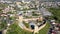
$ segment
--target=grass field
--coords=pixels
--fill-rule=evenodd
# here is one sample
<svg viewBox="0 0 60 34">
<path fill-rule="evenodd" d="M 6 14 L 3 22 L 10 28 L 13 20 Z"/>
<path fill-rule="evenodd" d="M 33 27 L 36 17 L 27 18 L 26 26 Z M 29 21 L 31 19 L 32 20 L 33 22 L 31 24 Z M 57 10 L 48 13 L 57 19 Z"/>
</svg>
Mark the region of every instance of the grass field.
<svg viewBox="0 0 60 34">
<path fill-rule="evenodd" d="M 7 34 L 31 34 L 33 33 L 22 29 L 18 26 L 19 25 L 15 23 L 13 24 L 9 27 L 11 29 L 8 29 Z"/>
<path fill-rule="evenodd" d="M 44 28 L 40 30 L 38 34 L 47 34 L 49 29 L 50 25 L 48 22 Z"/>
<path fill-rule="evenodd" d="M 7 33 L 8 34 L 33 34 L 33 33 L 22 29 L 17 25 L 19 24 L 13 24 L 8 28 L 12 28 L 8 30 Z M 38 34 L 47 34 L 49 29 L 50 25 L 48 22 L 45 27 L 41 30 L 40 30 Z"/>
</svg>

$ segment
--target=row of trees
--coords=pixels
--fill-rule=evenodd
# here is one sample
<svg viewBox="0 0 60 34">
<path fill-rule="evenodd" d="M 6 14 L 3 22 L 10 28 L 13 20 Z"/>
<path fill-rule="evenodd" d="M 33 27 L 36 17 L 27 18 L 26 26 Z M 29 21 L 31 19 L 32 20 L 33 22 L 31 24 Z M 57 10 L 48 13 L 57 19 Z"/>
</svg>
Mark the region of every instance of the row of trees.
<svg viewBox="0 0 60 34">
<path fill-rule="evenodd" d="M 58 22 L 60 22 L 60 8 L 49 8 L 48 10 L 53 14 L 52 18 L 53 18 Z"/>
<path fill-rule="evenodd" d="M 3 19 L 0 19 L 0 30 L 2 30 L 6 29 L 7 25 L 7 24 L 6 20 L 2 20 L 4 19 L 4 17 L 2 17 Z M 0 18 L 1 18 L 1 17 L 0 16 Z"/>
</svg>

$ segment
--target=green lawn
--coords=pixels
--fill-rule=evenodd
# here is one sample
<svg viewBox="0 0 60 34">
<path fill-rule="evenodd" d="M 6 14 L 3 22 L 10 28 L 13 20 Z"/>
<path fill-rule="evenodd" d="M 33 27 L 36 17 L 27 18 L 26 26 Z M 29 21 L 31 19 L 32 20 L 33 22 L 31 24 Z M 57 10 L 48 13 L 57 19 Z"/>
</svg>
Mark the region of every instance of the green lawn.
<svg viewBox="0 0 60 34">
<path fill-rule="evenodd" d="M 44 28 L 40 30 L 38 34 L 47 34 L 49 29 L 50 25 L 48 22 Z"/>
<path fill-rule="evenodd" d="M 29 28 L 29 23 L 25 23 L 23 20 L 23 24 L 28 28 Z"/>
<path fill-rule="evenodd" d="M 9 28 L 12 28 L 8 30 L 7 33 L 8 34 L 32 34 L 32 32 L 27 31 L 20 28 L 17 23 L 12 24 Z M 50 26 L 50 24 L 48 22 L 47 25 L 41 30 L 40 30 L 38 34 L 47 34 L 48 30 Z"/>
<path fill-rule="evenodd" d="M 17 23 L 12 24 L 9 28 L 12 28 L 8 30 L 7 33 L 8 34 L 32 34 L 32 32 L 27 31 L 20 28 Z"/>
</svg>

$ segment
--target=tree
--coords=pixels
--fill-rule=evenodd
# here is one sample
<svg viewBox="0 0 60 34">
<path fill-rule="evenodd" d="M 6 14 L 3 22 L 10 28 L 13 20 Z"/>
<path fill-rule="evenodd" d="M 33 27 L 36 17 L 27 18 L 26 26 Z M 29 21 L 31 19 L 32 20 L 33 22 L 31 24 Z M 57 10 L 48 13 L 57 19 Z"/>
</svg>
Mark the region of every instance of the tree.
<svg viewBox="0 0 60 34">
<path fill-rule="evenodd" d="M 0 30 L 2 30 L 6 29 L 7 25 L 6 20 L 1 20 L 0 23 Z"/>
<path fill-rule="evenodd" d="M 53 16 L 52 19 L 53 17 L 56 21 L 60 22 L 60 8 L 51 8 L 47 9 L 53 14 Z"/>
</svg>

